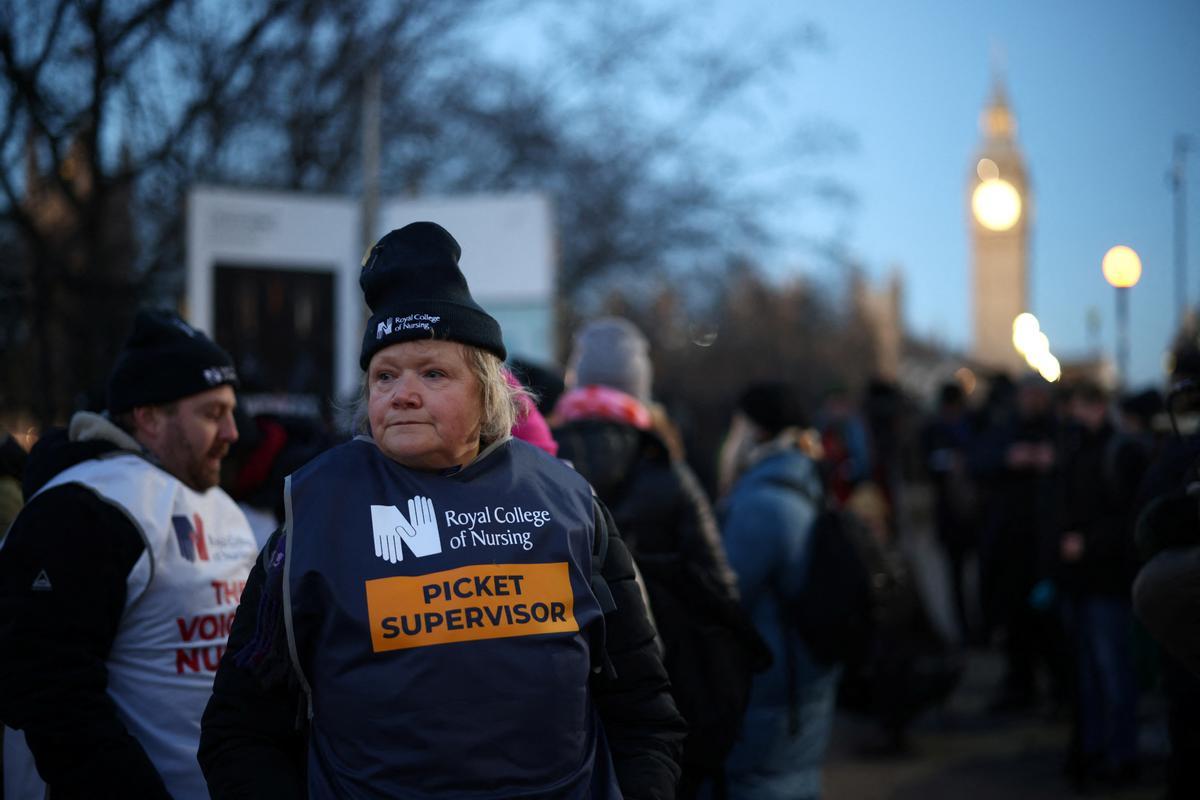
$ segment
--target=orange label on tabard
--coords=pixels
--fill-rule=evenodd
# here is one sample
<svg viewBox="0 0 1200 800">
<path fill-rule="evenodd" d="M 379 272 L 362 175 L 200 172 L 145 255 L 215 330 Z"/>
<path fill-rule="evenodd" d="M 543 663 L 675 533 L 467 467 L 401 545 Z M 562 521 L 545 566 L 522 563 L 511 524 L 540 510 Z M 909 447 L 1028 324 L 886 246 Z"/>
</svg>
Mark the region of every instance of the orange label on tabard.
<svg viewBox="0 0 1200 800">
<path fill-rule="evenodd" d="M 476 565 L 420 576 L 400 576 L 366 581 L 367 605 L 371 628 L 373 651 L 380 652 L 456 642 L 578 631 L 573 612 L 573 596 L 567 562 L 543 564 L 498 564 Z"/>
</svg>

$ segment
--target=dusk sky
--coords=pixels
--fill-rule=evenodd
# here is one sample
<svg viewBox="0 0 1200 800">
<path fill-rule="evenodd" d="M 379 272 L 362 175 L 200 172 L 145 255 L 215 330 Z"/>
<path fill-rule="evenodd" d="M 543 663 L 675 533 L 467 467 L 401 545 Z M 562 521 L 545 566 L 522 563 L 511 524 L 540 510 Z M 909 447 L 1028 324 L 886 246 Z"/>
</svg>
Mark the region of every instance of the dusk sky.
<svg viewBox="0 0 1200 800">
<path fill-rule="evenodd" d="M 805 59 L 794 102 L 845 127 L 858 138 L 857 151 L 839 158 L 832 169 L 858 193 L 859 206 L 849 217 L 848 251 L 878 277 L 898 265 L 906 281 L 905 319 L 912 330 L 960 347 L 969 344 L 969 259 L 965 188 L 980 139 L 977 119 L 990 93 L 993 54 L 998 51 L 1034 194 L 1030 310 L 1040 317 L 1054 353 L 1065 360 L 1089 352 L 1088 308 L 1098 309 L 1102 323 L 1097 344 L 1111 357 L 1114 346 L 1114 290 L 1103 281 L 1101 256 L 1114 244 L 1130 244 L 1143 258 L 1143 278 L 1131 294 L 1131 384 L 1160 383 L 1164 356 L 1175 322 L 1172 196 L 1167 179 L 1176 135 L 1193 137 L 1187 172 L 1189 270 L 1187 295 L 1193 307 L 1200 296 L 1200 2 L 1041 1 L 991 2 L 826 0 L 781 4 L 758 0 L 750 4 L 716 4 L 717 14 L 755 26 L 783 25 L 801 15 L 822 27 L 829 43 L 825 52 Z"/>
</svg>

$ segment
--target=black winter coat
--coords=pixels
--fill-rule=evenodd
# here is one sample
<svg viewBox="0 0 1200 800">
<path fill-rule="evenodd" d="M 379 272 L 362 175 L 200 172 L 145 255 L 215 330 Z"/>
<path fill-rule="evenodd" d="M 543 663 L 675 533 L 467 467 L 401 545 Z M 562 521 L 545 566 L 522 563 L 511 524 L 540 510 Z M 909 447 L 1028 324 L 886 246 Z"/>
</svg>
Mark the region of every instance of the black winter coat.
<svg viewBox="0 0 1200 800">
<path fill-rule="evenodd" d="M 724 587 L 730 599 L 737 599 L 736 577 L 727 561 L 717 525 L 708 500 L 697 479 L 685 463 L 673 459 L 664 443 L 657 435 L 625 424 L 601 420 L 579 420 L 554 429 L 553 434 L 559 445 L 559 456 L 569 461 L 591 484 L 599 497 L 610 510 L 624 540 L 636 559 L 652 556 L 675 556 L 704 570 L 716 585 Z"/>
<path fill-rule="evenodd" d="M 48 432 L 33 449 L 26 468 L 24 491 L 28 503 L 14 522 L 0 553 L 0 722 L 23 731 L 40 773 L 55 798 L 168 797 L 163 781 L 138 741 L 128 733 L 107 691 L 106 661 L 124 610 L 128 574 L 145 549 L 141 533 L 124 513 L 79 484 L 63 484 L 32 497 L 44 484 L 69 467 L 120 448 L 107 441 L 70 442 L 64 429 Z M 53 591 L 38 591 L 32 587 L 41 572 L 51 578 Z"/>
<path fill-rule="evenodd" d="M 1134 540 L 1135 505 L 1134 494 L 1145 470 L 1145 460 L 1138 458 L 1142 450 L 1134 441 L 1121 438 L 1111 425 L 1106 423 L 1095 432 L 1074 426 L 1068 433 L 1061 473 L 1057 527 L 1058 537 L 1070 531 L 1082 534 L 1085 544 L 1082 558 L 1076 563 L 1060 563 L 1058 577 L 1066 590 L 1128 598 L 1139 565 Z"/>
</svg>

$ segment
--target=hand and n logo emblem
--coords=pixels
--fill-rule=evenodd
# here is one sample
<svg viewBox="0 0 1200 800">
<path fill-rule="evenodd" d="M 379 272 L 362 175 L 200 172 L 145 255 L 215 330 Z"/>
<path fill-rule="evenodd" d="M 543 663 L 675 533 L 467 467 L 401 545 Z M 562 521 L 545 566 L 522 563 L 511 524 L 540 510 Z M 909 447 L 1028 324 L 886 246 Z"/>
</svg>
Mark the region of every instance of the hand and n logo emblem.
<svg viewBox="0 0 1200 800">
<path fill-rule="evenodd" d="M 403 548 L 407 547 L 414 557 L 423 557 L 442 553 L 442 546 L 434 508 L 431 500 L 420 495 L 408 500 L 408 518 L 396 506 L 372 505 L 371 511 L 375 556 L 394 564 L 403 560 Z"/>
</svg>

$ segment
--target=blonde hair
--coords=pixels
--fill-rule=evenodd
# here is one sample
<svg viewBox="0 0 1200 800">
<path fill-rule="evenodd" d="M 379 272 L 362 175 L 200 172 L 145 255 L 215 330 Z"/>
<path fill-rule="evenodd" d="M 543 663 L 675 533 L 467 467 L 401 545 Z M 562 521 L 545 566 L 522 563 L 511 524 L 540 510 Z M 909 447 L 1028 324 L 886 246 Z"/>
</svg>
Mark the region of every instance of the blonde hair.
<svg viewBox="0 0 1200 800">
<path fill-rule="evenodd" d="M 522 396 L 533 400 L 528 390 L 520 386 L 510 384 L 504 373 L 503 363 L 495 354 L 474 346 L 458 343 L 467 365 L 479 384 L 481 405 L 480 436 L 481 447 L 486 446 L 507 436 L 523 416 Z M 370 423 L 368 413 L 369 387 L 368 377 L 364 374 L 362 389 L 352 411 L 352 431 L 371 436 Z"/>
<path fill-rule="evenodd" d="M 503 364 L 499 358 L 490 352 L 474 346 L 463 345 L 467 362 L 480 385 L 482 413 L 480 434 L 481 444 L 486 445 L 506 437 L 523 416 L 522 397 L 532 399 L 528 391 L 518 384 L 510 383 L 504 373 Z"/>
</svg>

